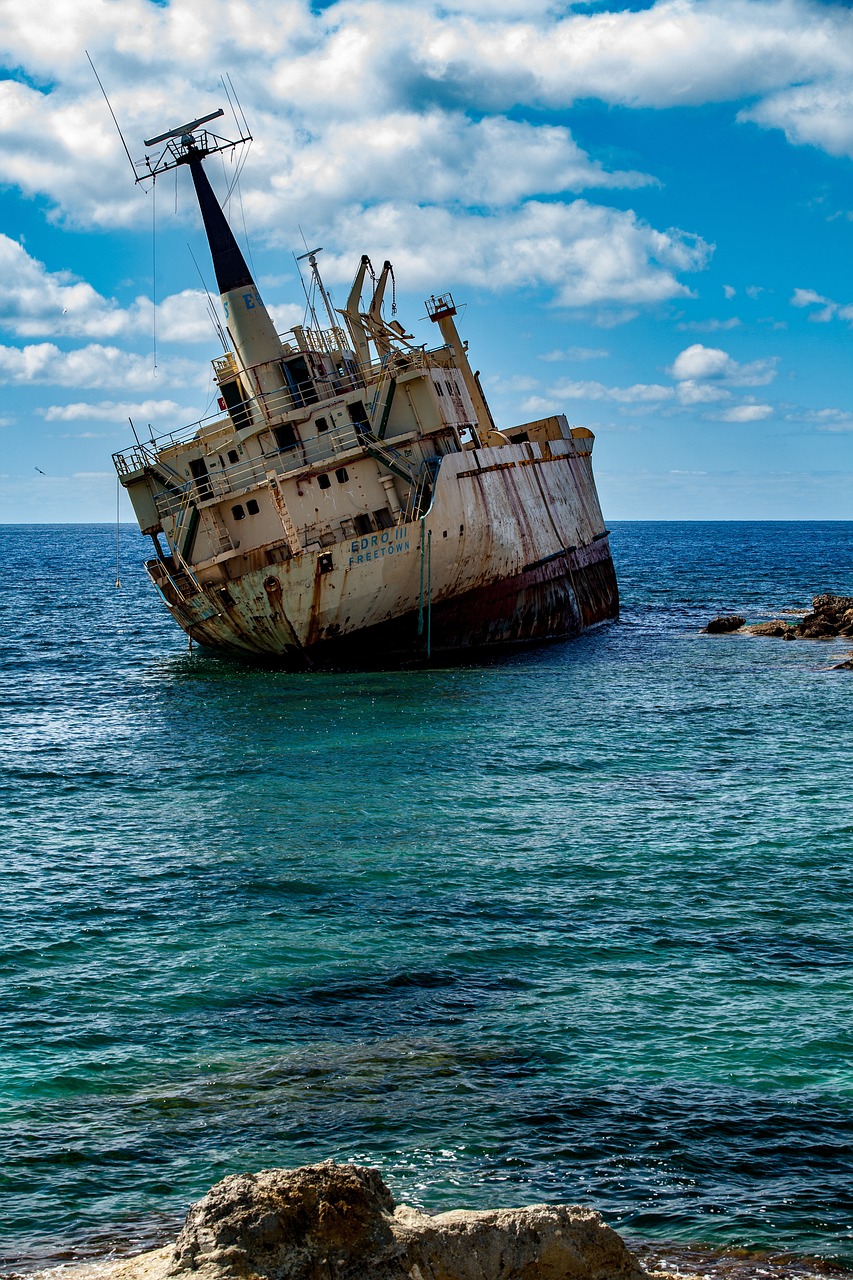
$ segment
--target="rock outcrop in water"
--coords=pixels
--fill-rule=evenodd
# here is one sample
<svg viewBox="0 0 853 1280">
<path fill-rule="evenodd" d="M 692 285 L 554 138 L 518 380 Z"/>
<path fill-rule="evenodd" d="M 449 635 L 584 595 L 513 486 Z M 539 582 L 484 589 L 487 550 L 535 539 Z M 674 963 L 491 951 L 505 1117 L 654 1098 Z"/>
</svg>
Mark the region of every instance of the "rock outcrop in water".
<svg viewBox="0 0 853 1280">
<path fill-rule="evenodd" d="M 264 1280 L 639 1280 L 646 1275 L 636 1257 L 594 1211 L 576 1206 L 546 1206 L 486 1211 L 455 1211 L 432 1216 L 405 1205 L 398 1206 L 376 1170 L 328 1162 L 293 1170 L 272 1170 L 229 1177 L 212 1188 L 190 1211 L 174 1247 L 168 1274 L 173 1277 L 226 1280 L 260 1277 Z"/>
<path fill-rule="evenodd" d="M 745 623 L 745 618 L 739 615 L 722 615 L 711 620 L 703 630 L 709 634 L 725 634 L 740 629 Z"/>
<path fill-rule="evenodd" d="M 841 637 L 853 637 L 853 597 L 823 594 L 813 597 L 812 610 L 797 623 L 790 623 L 781 618 L 745 626 L 745 619 L 737 615 L 724 615 L 711 620 L 703 630 L 707 634 L 729 633 L 741 629 L 750 635 L 782 638 L 786 640 L 805 639 L 829 639 Z"/>
</svg>

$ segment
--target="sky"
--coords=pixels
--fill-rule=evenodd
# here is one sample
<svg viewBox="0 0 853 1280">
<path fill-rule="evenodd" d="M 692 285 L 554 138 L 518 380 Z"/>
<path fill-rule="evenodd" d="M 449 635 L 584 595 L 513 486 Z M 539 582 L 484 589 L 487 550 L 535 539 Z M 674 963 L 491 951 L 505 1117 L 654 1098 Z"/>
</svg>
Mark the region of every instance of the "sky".
<svg viewBox="0 0 853 1280">
<path fill-rule="evenodd" d="M 206 163 L 269 307 L 282 329 L 303 321 L 304 299 L 294 256 L 321 245 L 320 265 L 335 302 L 342 306 L 362 253 L 394 263 L 399 317 L 420 342 L 437 342 L 423 299 L 449 290 L 499 427 L 559 412 L 596 433 L 594 461 L 606 519 L 850 519 L 853 507 L 853 10 L 841 5 L 801 0 L 659 0 L 654 4 L 548 3 L 544 0 L 334 0 L 76 0 L 0 1 L 0 523 L 114 520 L 118 493 L 110 456 L 140 434 L 174 431 L 216 409 L 210 362 L 221 350 L 206 306 L 213 275 L 187 170 L 138 186 L 86 53 L 99 74 L 134 161 L 146 155 L 142 140 L 228 104 L 221 78 L 230 76 L 253 135 L 253 144 Z M 220 132 L 237 136 L 230 112 Z"/>
</svg>

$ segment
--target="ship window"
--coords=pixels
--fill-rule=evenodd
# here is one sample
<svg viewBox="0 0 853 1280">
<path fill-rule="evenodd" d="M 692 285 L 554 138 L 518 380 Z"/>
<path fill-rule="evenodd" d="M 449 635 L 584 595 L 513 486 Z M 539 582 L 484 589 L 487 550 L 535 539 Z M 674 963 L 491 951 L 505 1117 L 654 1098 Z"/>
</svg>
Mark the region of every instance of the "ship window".
<svg viewBox="0 0 853 1280">
<path fill-rule="evenodd" d="M 277 426 L 273 427 L 273 435 L 279 450 L 282 451 L 295 447 L 297 440 L 294 426 L 290 423 L 284 423 Z"/>
<path fill-rule="evenodd" d="M 336 478 L 341 485 L 348 481 L 348 473 L 346 467 L 338 468 L 335 473 Z"/>
<path fill-rule="evenodd" d="M 360 400 L 347 405 L 350 420 L 354 423 L 365 424 L 369 423 L 369 418 L 364 403 Z"/>
<path fill-rule="evenodd" d="M 394 520 L 392 515 L 388 508 L 382 508 L 374 511 L 373 516 L 377 529 L 391 528 L 394 524 Z"/>
<path fill-rule="evenodd" d="M 234 424 L 238 429 L 251 423 L 251 412 L 247 403 L 244 389 L 239 379 L 220 383 L 220 390 Z"/>
<path fill-rule="evenodd" d="M 199 499 L 204 500 L 212 496 L 212 487 L 208 478 L 208 469 L 204 458 L 190 459 L 189 466 L 190 473 L 196 483 Z"/>
<path fill-rule="evenodd" d="M 318 559 L 320 572 L 325 574 L 333 570 L 333 557 L 328 552 L 320 555 Z"/>
<path fill-rule="evenodd" d="M 437 392 L 441 396 L 445 395 L 440 381 L 436 380 L 435 384 Z"/>
<path fill-rule="evenodd" d="M 323 432 L 328 430 L 329 424 L 326 417 L 321 416 L 316 419 L 316 427 L 318 432 Z"/>
<path fill-rule="evenodd" d="M 254 499 L 247 500 L 246 509 L 249 515 L 255 515 L 259 513 L 259 503 Z"/>
<path fill-rule="evenodd" d="M 230 464 L 236 464 L 239 460 L 239 456 L 237 450 L 228 450 L 228 460 Z"/>
<path fill-rule="evenodd" d="M 363 535 L 371 532 L 373 527 L 370 516 L 366 514 L 359 514 L 354 517 L 354 521 L 356 533 Z"/>
<path fill-rule="evenodd" d="M 331 485 L 331 480 L 328 474 L 325 473 L 317 475 L 318 486 L 322 489 L 328 489 Z"/>
<path fill-rule="evenodd" d="M 297 405 L 309 405 L 317 402 L 319 397 L 313 383 L 305 354 L 298 354 L 289 358 L 282 366 L 288 382 L 294 400 Z"/>
<path fill-rule="evenodd" d="M 242 520 L 245 516 L 245 512 L 243 507 L 241 504 L 237 504 L 231 507 L 231 514 L 235 520 Z"/>
</svg>

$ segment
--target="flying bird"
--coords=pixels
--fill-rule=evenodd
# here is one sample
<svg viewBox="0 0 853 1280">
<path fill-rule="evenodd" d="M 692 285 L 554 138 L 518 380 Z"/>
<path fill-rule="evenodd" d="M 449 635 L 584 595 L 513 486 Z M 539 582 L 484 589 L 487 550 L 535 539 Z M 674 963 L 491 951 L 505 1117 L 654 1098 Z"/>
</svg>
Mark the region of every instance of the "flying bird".
<svg viewBox="0 0 853 1280">
<path fill-rule="evenodd" d="M 40 474 L 44 476 L 47 474 L 37 466 L 35 466 L 35 470 Z"/>
</svg>

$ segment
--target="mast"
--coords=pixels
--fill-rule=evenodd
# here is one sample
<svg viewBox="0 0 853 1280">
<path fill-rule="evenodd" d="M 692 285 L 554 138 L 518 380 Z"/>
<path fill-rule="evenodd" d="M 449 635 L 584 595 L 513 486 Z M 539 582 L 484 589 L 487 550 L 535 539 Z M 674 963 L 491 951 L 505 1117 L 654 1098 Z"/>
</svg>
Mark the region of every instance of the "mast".
<svg viewBox="0 0 853 1280">
<path fill-rule="evenodd" d="M 223 114 L 221 110 L 145 142 L 146 147 L 166 143 L 163 152 L 153 162 L 149 156 L 145 157 L 146 172 L 136 180 L 143 181 L 185 164 L 189 167 L 209 246 L 227 328 L 239 366 L 246 379 L 246 394 L 253 395 L 280 391 L 288 386 L 281 363 L 284 350 L 273 321 L 261 297 L 251 272 L 211 186 L 202 163 L 207 155 L 251 141 L 250 134 L 231 142 L 200 127 Z"/>
</svg>

